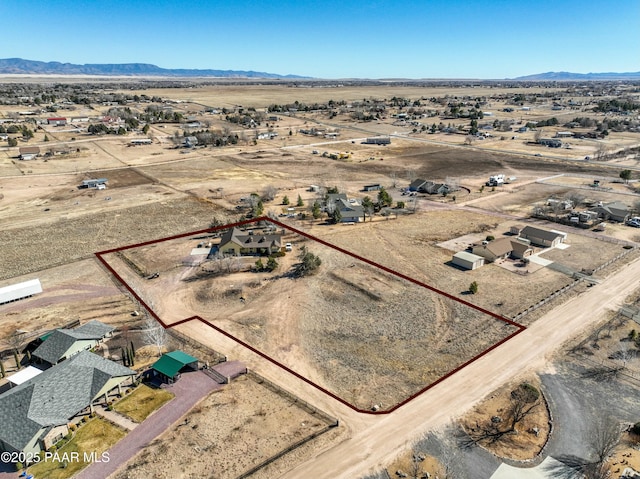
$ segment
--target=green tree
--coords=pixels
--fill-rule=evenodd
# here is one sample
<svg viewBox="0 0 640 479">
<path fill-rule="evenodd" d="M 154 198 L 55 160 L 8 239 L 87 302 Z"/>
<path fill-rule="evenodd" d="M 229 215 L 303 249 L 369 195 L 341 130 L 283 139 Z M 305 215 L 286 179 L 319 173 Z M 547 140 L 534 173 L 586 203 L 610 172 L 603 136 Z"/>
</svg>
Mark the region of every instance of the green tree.
<svg viewBox="0 0 640 479">
<path fill-rule="evenodd" d="M 294 276 L 301 277 L 309 275 L 315 274 L 322 263 L 320 258 L 307 250 L 306 246 L 302 246 L 299 253 L 298 258 L 300 259 L 300 263 L 297 264 L 294 270 Z"/>
<path fill-rule="evenodd" d="M 274 271 L 278 266 L 278 264 L 275 258 L 271 256 L 269 258 L 267 262 L 266 269 L 271 272 L 272 271 Z"/>
<path fill-rule="evenodd" d="M 341 219 L 342 221 L 342 216 L 339 209 L 335 208 L 332 213 L 331 212 L 329 216 L 332 223 L 335 224 L 340 223 Z"/>
<path fill-rule="evenodd" d="M 46 135 L 45 135 L 43 140 L 44 142 L 48 142 L 49 141 L 49 137 Z"/>
<path fill-rule="evenodd" d="M 405 207 L 405 202 L 403 201 L 398 201 L 396 205 L 397 208 L 400 209 L 404 209 Z"/>
<path fill-rule="evenodd" d="M 469 292 L 472 294 L 477 294 L 478 290 L 478 283 L 475 281 L 471 283 L 469 287 Z"/>
<path fill-rule="evenodd" d="M 628 169 L 627 169 L 620 171 L 619 177 L 624 180 L 625 180 L 625 184 L 626 183 L 630 180 L 632 175 L 632 171 Z"/>
<path fill-rule="evenodd" d="M 371 221 L 375 207 L 373 202 L 369 196 L 365 196 L 363 199 L 361 204 L 365 213 L 365 215 L 368 215 Z"/>
<path fill-rule="evenodd" d="M 255 263 L 255 267 L 257 271 L 263 271 L 264 269 L 264 265 L 262 261 L 262 259 L 258 259 Z"/>
<path fill-rule="evenodd" d="M 472 135 L 476 135 L 478 132 L 478 123 L 476 119 L 472 119 L 470 123 L 470 129 L 469 134 Z"/>
<path fill-rule="evenodd" d="M 150 128 L 149 124 L 145 124 L 142 130 L 144 134 L 148 134 L 148 133 L 150 129 Z"/>
<path fill-rule="evenodd" d="M 11 147 L 16 147 L 18 144 L 17 139 L 12 137 L 8 138 L 8 146 Z"/>
<path fill-rule="evenodd" d="M 300 207 L 304 206 L 304 203 L 300 195 L 298 195 L 296 206 Z"/>
<path fill-rule="evenodd" d="M 285 195 L 282 200 L 282 204 L 285 205 L 289 205 L 290 203 L 290 201 L 287 195 Z"/>
<path fill-rule="evenodd" d="M 391 206 L 392 202 L 392 199 L 390 195 L 384 188 L 385 187 L 381 187 L 378 193 L 378 202 L 381 208 L 387 206 L 385 207 Z"/>
<path fill-rule="evenodd" d="M 321 216 L 321 210 L 320 205 L 317 201 L 315 202 L 314 203 L 312 209 L 312 215 L 314 219 L 319 219 Z"/>
</svg>

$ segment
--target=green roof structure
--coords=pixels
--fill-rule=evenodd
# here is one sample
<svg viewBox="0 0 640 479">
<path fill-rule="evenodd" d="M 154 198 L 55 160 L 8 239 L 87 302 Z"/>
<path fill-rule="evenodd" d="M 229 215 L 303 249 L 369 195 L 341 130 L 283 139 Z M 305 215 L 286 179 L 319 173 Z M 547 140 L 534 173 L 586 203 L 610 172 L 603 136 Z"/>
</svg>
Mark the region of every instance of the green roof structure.
<svg viewBox="0 0 640 479">
<path fill-rule="evenodd" d="M 152 365 L 152 369 L 165 376 L 172 379 L 179 373 L 181 369 L 198 361 L 195 357 L 189 355 L 180 350 L 176 350 L 165 354 L 157 361 Z"/>
</svg>

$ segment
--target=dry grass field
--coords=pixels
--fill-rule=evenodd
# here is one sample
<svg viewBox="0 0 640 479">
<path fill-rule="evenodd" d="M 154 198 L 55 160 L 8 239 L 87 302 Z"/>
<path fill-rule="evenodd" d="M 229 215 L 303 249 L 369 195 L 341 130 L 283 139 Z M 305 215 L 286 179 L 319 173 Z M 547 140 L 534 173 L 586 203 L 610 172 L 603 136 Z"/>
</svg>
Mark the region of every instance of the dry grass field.
<svg viewBox="0 0 640 479">
<path fill-rule="evenodd" d="M 185 259 L 200 238 L 180 239 L 124 250 L 121 254 L 143 275 L 158 271 L 161 277 L 151 280 L 143 279 L 114 254 L 107 255 L 107 260 L 165 321 L 171 322 L 195 315 L 211 320 L 218 326 L 313 380 L 359 408 L 366 408 L 382 404 L 388 409 L 515 331 L 515 327 L 313 241 L 290 235 L 283 240 L 292 242 L 296 250 L 305 245 L 323 260 L 320 272 L 314 276 L 297 279 L 290 277 L 291 268 L 297 261 L 293 253 L 278 259 L 280 265 L 274 274 L 245 271 L 253 265 L 255 258 L 233 260 L 233 267 L 240 267 L 241 272 L 223 273 L 206 273 L 216 270 L 216 260 L 203 263 L 200 267 L 185 266 Z M 436 247 L 429 248 L 433 254 L 428 263 L 419 255 L 420 273 L 406 263 L 385 261 L 389 258 L 411 257 L 414 252 L 401 243 L 392 247 L 388 239 L 378 238 L 379 231 L 362 225 L 349 236 L 350 244 L 341 246 L 364 255 L 371 239 L 380 241 L 375 254 L 367 256 L 414 278 L 441 287 L 439 273 L 457 278 L 457 289 L 444 288 L 462 298 L 469 299 L 466 290 L 468 283 L 464 273 L 444 264 L 451 255 Z M 471 213 L 457 224 L 462 232 L 473 225 Z M 433 232 L 435 240 L 448 232 Z M 544 288 L 553 286 L 553 282 L 547 282 Z M 496 296 L 487 290 L 485 296 Z M 519 310 L 523 305 L 510 305 Z M 342 236 L 334 232 L 333 238 Z"/>
<path fill-rule="evenodd" d="M 151 145 L 130 146 L 131 139 L 146 137 L 140 132 L 123 135 L 91 135 L 85 131 L 34 124 L 34 137 L 18 146 L 69 147 L 69 153 L 28 161 L 18 161 L 18 147 L 0 146 L 0 286 L 39 277 L 45 290 L 41 295 L 15 304 L 0 306 L 0 339 L 19 327 L 34 334 L 75 320 L 98 319 L 116 325 L 126 325 L 136 307 L 91 256 L 94 252 L 207 228 L 214 219 L 229 224 L 243 215 L 240 198 L 269 187 L 278 189 L 275 200 L 265 203 L 265 212 L 283 213 L 282 196 L 294 199 L 300 194 L 308 209 L 318 194 L 308 191 L 309 185 L 336 186 L 351 197 L 361 198 L 363 185 L 380 182 L 398 200 L 406 199 L 398 190 L 416 178 L 442 181 L 451 177 L 472 191 L 457 198 L 418 198 L 416 214 L 350 226 L 286 219 L 295 227 L 450 294 L 509 318 L 573 281 L 568 275 L 545 267 L 523 276 L 491 264 L 474 271 L 462 271 L 449 265 L 453 251 L 437 244 L 471 234 L 477 240 L 488 234 L 503 235 L 506 226 L 525 218 L 535 203 L 577 191 L 593 200 L 635 203 L 638 196 L 619 183 L 595 195 L 586 184 L 593 178 L 616 178 L 621 169 L 639 167 L 635 154 L 602 162 L 582 161 L 600 148 L 610 152 L 639 144 L 637 133 L 610 131 L 606 139 L 566 139 L 569 148 L 547 148 L 531 143 L 537 132 L 515 133 L 525 123 L 557 117 L 559 125 L 544 128 L 544 137 L 552 137 L 576 116 L 598 116 L 580 106 L 555 111 L 550 97 L 504 112 L 514 94 L 561 93 L 559 88 L 529 88 L 404 86 L 355 86 L 233 85 L 225 84 L 113 90 L 116 94 L 158 96 L 170 101 L 160 106 L 239 136 L 238 144 L 225 147 L 177 148 L 171 137 L 186 126 L 180 123 L 150 124 Z M 107 256 L 111 264 L 167 323 L 199 314 L 360 408 L 391 407 L 512 332 L 515 328 L 322 245 L 291 235 L 295 253 L 279 259 L 280 267 L 273 273 L 239 272 L 227 275 L 211 274 L 191 264 L 190 250 L 202 240 L 192 237 L 133 249 Z M 211 396 L 189 416 L 198 427 L 176 427 L 146 449 L 119 477 L 233 477 L 318 427 L 306 414 L 250 381 L 240 381 L 223 392 Z M 493 132 L 491 137 L 465 144 L 469 118 L 424 117 L 417 126 L 395 120 L 400 110 L 390 106 L 382 117 L 368 122 L 356 121 L 348 111 L 332 117 L 321 111 L 282 114 L 267 127 L 246 128 L 205 110 L 245 106 L 262 111 L 271 104 L 369 100 L 399 97 L 422 101 L 424 109 L 444 109 L 429 98 L 446 96 L 461 98 L 493 97 L 481 109 L 490 112 L 481 123 L 513 121 L 513 132 Z M 569 232 L 569 249 L 548 251 L 543 256 L 575 270 L 595 268 L 623 250 L 618 246 Z M 319 274 L 295 280 L 286 274 L 296 261 L 295 252 L 304 243 L 323 260 Z M 113 106 L 101 102 L 58 114 L 101 118 Z M 500 173 L 519 178 L 506 188 L 480 191 L 488 175 Z M 608 225 L 605 235 L 640 242 L 640 233 L 623 225 Z M 589 292 L 582 285 L 523 319 L 527 325 L 568 297 Z M 93 176 L 109 178 L 107 190 L 77 190 L 78 183 Z M 298 130 L 316 127 L 340 133 L 337 139 L 305 135 Z M 362 139 L 377 135 L 392 135 L 389 146 L 363 145 Z M 455 128 L 451 133 L 430 133 L 421 129 L 442 122 Z M 1 105 L 0 118 L 17 117 L 15 105 Z M 350 158 L 341 161 L 322 157 L 322 153 L 350 152 Z M 253 140 L 269 127 L 279 134 L 274 140 Z M 126 103 L 133 112 L 144 112 L 146 102 Z M 175 461 L 159 460 L 169 448 L 176 451 Z M 479 284 L 479 294 L 467 294 L 472 280 Z M 195 448 L 206 451 L 205 460 L 194 460 Z M 586 104 L 594 98 L 574 95 L 572 100 Z M 153 272 L 161 273 L 155 280 L 140 277 Z M 277 462 L 278 472 L 294 463 Z M 276 477 L 266 470 L 256 477 Z M 536 181 L 562 173 L 564 177 Z M 241 262 L 248 268 L 256 259 Z"/>
<path fill-rule="evenodd" d="M 159 478 L 188 478 L 215 477 L 221 479 L 232 479 L 300 440 L 325 428 L 326 423 L 289 400 L 245 376 L 241 376 L 223 389 L 212 393 L 187 414 L 183 421 L 167 430 L 164 434 L 146 447 L 116 473 L 116 479 Z M 323 436 L 313 439 L 314 443 L 323 442 Z M 172 461 L 162 460 L 168 453 Z"/>
<path fill-rule="evenodd" d="M 265 107 L 271 104 L 287 104 L 295 101 L 311 103 L 333 100 L 355 101 L 365 99 L 377 99 L 390 98 L 397 96 L 416 98 L 449 95 L 463 96 L 467 95 L 474 96 L 490 95 L 495 93 L 495 89 L 491 87 L 458 88 L 454 86 L 450 88 L 442 87 L 431 87 L 427 84 L 418 87 L 376 86 L 349 86 L 327 87 L 321 86 L 309 88 L 298 88 L 287 85 L 280 86 L 266 85 L 262 86 L 258 85 L 245 86 L 237 85 L 208 85 L 186 89 L 164 89 L 152 88 L 136 91 L 126 91 L 127 94 L 143 94 L 187 102 L 196 103 L 192 108 L 196 109 L 198 104 L 202 104 L 214 107 L 232 107 L 239 105 L 246 107 Z M 515 88 L 508 91 L 515 93 L 536 93 L 554 91 L 551 89 L 541 88 Z M 246 94 L 249 88 L 252 94 Z"/>
</svg>

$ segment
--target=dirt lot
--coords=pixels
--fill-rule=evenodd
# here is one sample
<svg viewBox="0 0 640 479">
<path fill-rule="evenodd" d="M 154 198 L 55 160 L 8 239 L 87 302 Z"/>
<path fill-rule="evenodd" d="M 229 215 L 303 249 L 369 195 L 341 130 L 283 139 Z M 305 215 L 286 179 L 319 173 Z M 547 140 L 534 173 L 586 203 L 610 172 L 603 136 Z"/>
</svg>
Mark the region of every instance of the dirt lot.
<svg viewBox="0 0 640 479">
<path fill-rule="evenodd" d="M 285 237 L 298 249 L 304 244 L 323 261 L 319 275 L 300 279 L 289 278 L 290 267 L 297 261 L 292 254 L 278 260 L 280 264 L 276 274 L 245 272 L 219 275 L 202 273 L 215 267 L 206 262 L 200 267 L 182 266 L 182 261 L 198 240 L 193 238 L 170 241 L 123 251 L 136 266 L 136 270 L 160 272 L 160 277 L 152 280 L 141 279 L 113 254 L 106 258 L 145 299 L 163 319 L 170 322 L 196 315 L 212 320 L 219 326 L 293 368 L 360 408 L 379 407 L 389 408 L 442 376 L 452 369 L 513 332 L 515 328 L 465 306 L 319 244 L 294 237 Z M 251 268 L 255 257 L 240 262 Z"/>
<path fill-rule="evenodd" d="M 296 405 L 289 400 L 245 376 L 241 376 L 222 390 L 211 394 L 186 415 L 185 420 L 169 430 L 143 450 L 126 465 L 126 469 L 116 475 L 116 479 L 157 478 L 190 478 L 213 477 L 221 479 L 232 479 L 293 444 L 325 428 L 327 423 Z M 171 455 L 171 461 L 157 460 L 157 458 Z M 322 443 L 325 439 L 321 436 L 311 441 Z"/>
</svg>

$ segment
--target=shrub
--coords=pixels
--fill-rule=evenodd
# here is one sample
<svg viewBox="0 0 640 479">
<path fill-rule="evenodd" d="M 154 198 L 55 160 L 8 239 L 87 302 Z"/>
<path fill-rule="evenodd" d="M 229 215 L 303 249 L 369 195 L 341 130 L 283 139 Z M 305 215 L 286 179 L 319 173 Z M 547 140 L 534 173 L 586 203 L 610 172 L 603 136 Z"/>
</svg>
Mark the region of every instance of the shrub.
<svg viewBox="0 0 640 479">
<path fill-rule="evenodd" d="M 22 470 L 24 466 L 22 462 L 16 462 L 15 465 L 16 471 L 18 471 Z"/>
<path fill-rule="evenodd" d="M 69 430 L 73 432 L 74 431 L 78 428 L 77 427 L 75 424 L 70 424 L 69 426 Z"/>
<path fill-rule="evenodd" d="M 471 283 L 469 287 L 469 292 L 472 294 L 477 294 L 478 290 L 478 285 L 476 281 L 475 281 Z"/>
<path fill-rule="evenodd" d="M 48 450 L 49 453 L 55 453 L 57 451 L 57 447 L 56 445 L 52 445 Z"/>
<path fill-rule="evenodd" d="M 495 237 L 493 235 L 489 235 L 487 236 L 486 237 L 486 241 L 491 241 L 495 240 Z"/>
</svg>

